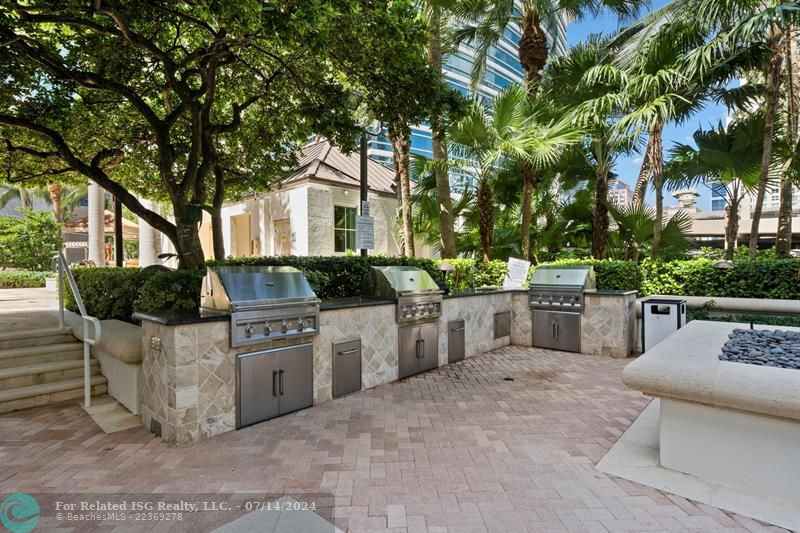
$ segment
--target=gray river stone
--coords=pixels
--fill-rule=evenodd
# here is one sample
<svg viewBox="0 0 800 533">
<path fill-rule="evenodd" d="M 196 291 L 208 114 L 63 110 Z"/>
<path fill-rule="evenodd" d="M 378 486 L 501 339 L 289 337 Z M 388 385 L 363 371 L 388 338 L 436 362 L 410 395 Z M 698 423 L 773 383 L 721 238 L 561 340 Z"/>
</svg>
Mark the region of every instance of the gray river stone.
<svg viewBox="0 0 800 533">
<path fill-rule="evenodd" d="M 722 348 L 719 359 L 725 361 L 744 363 L 762 366 L 767 366 L 792 369 L 800 369 L 800 332 L 777 330 L 761 330 L 735 329 L 728 337 L 729 339 Z"/>
</svg>

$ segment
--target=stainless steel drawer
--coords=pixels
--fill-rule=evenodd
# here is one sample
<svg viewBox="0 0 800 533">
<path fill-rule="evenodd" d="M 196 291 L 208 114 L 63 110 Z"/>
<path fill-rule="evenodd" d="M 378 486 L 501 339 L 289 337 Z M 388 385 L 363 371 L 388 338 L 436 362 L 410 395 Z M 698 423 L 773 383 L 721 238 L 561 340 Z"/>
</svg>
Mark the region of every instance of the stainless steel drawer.
<svg viewBox="0 0 800 533">
<path fill-rule="evenodd" d="M 465 359 L 465 320 L 455 320 L 448 322 L 448 362 L 451 363 Z"/>
<path fill-rule="evenodd" d="M 333 397 L 337 397 L 361 390 L 362 386 L 362 362 L 361 339 L 354 339 L 332 343 L 332 371 L 333 375 L 332 384 L 332 393 Z"/>
<path fill-rule="evenodd" d="M 494 318 L 494 338 L 497 339 L 503 337 L 510 336 L 511 332 L 511 312 L 509 311 L 503 312 L 495 313 Z"/>
</svg>

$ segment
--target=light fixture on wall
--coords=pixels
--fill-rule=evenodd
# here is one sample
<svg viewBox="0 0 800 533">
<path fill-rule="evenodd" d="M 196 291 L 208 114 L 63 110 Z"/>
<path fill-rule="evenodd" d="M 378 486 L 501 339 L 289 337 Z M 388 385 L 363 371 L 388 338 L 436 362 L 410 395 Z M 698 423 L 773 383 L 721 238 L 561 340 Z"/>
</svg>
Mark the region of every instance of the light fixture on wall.
<svg viewBox="0 0 800 533">
<path fill-rule="evenodd" d="M 344 190 L 344 196 L 349 196 L 349 190 Z"/>
</svg>

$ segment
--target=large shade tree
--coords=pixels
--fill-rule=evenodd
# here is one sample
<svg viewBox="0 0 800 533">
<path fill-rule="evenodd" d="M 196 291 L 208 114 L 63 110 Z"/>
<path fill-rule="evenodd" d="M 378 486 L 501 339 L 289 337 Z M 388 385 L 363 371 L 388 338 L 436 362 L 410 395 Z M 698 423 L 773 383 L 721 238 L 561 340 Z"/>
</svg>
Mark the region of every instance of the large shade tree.
<svg viewBox="0 0 800 533">
<path fill-rule="evenodd" d="M 410 1 L 345 0 L 331 4 L 310 0 L 272 1 L 238 0 L 185 2 L 161 0 L 141 3 L 67 0 L 31 3 L 5 2 L 0 6 L 0 116 L 1 156 L 7 168 L 40 167 L 39 173 L 80 174 L 106 189 L 146 222 L 166 235 L 176 247 L 181 267 L 201 267 L 204 261 L 197 228 L 204 209 L 216 214 L 229 185 L 234 190 L 263 190 L 290 165 L 297 144 L 313 131 L 349 146 L 357 131 L 347 104 L 351 88 L 359 87 L 365 99 L 379 107 L 391 98 L 413 107 L 421 99 L 405 94 L 429 80 L 427 90 L 437 82 L 427 67 L 409 73 L 407 52 L 424 54 L 425 31 Z M 143 207 L 136 194 L 170 201 L 173 220 Z M 404 43 L 400 53 L 374 53 Z"/>
</svg>

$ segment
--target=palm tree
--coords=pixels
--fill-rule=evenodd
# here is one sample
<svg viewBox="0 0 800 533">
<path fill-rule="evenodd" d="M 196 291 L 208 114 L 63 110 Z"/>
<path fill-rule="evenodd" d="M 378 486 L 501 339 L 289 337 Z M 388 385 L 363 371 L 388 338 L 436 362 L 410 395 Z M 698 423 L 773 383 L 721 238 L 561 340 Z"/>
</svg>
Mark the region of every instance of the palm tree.
<svg viewBox="0 0 800 533">
<path fill-rule="evenodd" d="M 403 120 L 398 123 L 390 123 L 388 129 L 389 136 L 393 149 L 393 155 L 400 200 L 403 237 L 403 252 L 406 257 L 415 257 L 415 252 L 413 228 L 411 201 L 410 172 L 410 128 Z"/>
<path fill-rule="evenodd" d="M 543 71 L 548 60 L 551 48 L 560 53 L 566 52 L 566 44 L 562 38 L 565 34 L 567 22 L 580 19 L 587 14 L 596 14 L 603 10 L 611 11 L 623 19 L 635 16 L 644 2 L 640 0 L 472 0 L 461 3 L 458 14 L 465 25 L 455 33 L 455 42 L 470 45 L 475 51 L 472 75 L 472 82 L 475 87 L 483 75 L 491 51 L 509 27 L 516 26 L 522 33 L 518 46 L 518 56 L 524 72 L 528 96 L 532 103 L 538 91 Z M 538 186 L 539 174 L 535 168 L 525 164 L 522 169 L 521 232 L 523 238 L 522 247 L 524 255 L 529 255 L 530 243 L 527 237 L 532 219 L 531 203 L 534 189 Z"/>
<path fill-rule="evenodd" d="M 633 204 L 627 207 L 609 205 L 609 211 L 616 224 L 616 230 L 612 232 L 610 241 L 612 251 L 618 252 L 618 256 L 631 261 L 639 262 L 640 252 L 652 246 L 654 234 L 657 226 L 657 216 L 654 208 Z M 672 216 L 662 228 L 663 237 L 660 258 L 679 258 L 683 257 L 692 244 L 690 233 L 692 226 L 692 219 L 687 213 L 679 212 Z"/>
<path fill-rule="evenodd" d="M 601 259 L 605 257 L 608 240 L 609 220 L 607 205 L 609 183 L 618 157 L 623 154 L 631 152 L 635 147 L 636 138 L 629 135 L 625 128 L 615 126 L 624 107 L 621 95 L 624 78 L 617 76 L 621 71 L 609 70 L 609 76 L 595 76 L 596 68 L 607 63 L 609 39 L 598 36 L 592 36 L 584 42 L 570 49 L 569 53 L 553 60 L 548 67 L 543 85 L 545 92 L 556 102 L 572 121 L 586 132 L 581 148 L 570 150 L 569 155 L 572 160 L 568 165 L 585 173 L 595 193 L 592 229 L 592 256 Z"/>
<path fill-rule="evenodd" d="M 663 127 L 670 122 L 685 120 L 702 104 L 704 88 L 686 74 L 682 64 L 683 52 L 702 44 L 703 33 L 695 23 L 676 22 L 661 28 L 658 32 L 642 42 L 632 54 L 617 56 L 615 61 L 593 67 L 585 76 L 589 83 L 617 82 L 620 92 L 612 97 L 603 94 L 602 100 L 619 107 L 618 111 L 625 114 L 615 126 L 633 136 L 646 135 L 648 139 L 634 193 L 633 205 L 642 205 L 647 184 L 651 178 L 656 195 L 655 220 L 663 222 L 663 184 L 664 176 Z M 651 251 L 652 259 L 657 256 L 660 244 L 662 224 L 656 224 Z"/>
<path fill-rule="evenodd" d="M 739 208 L 741 202 L 747 194 L 757 190 L 760 178 L 759 165 L 762 157 L 764 117 L 759 114 L 749 116 L 725 126 L 720 122 L 715 129 L 696 131 L 693 136 L 695 147 L 677 142 L 670 151 L 670 159 L 667 165 L 667 174 L 676 187 L 692 186 L 701 183 L 711 188 L 725 189 L 726 206 L 725 259 L 733 260 L 739 231 Z"/>
<path fill-rule="evenodd" d="M 785 139 L 788 150 L 785 159 L 786 163 L 781 181 L 778 220 L 778 228 L 776 238 L 776 252 L 779 256 L 788 257 L 792 247 L 792 225 L 793 189 L 796 184 L 800 183 L 800 161 L 797 156 L 800 145 L 800 103 L 800 46 L 798 42 L 797 25 L 792 25 L 788 31 L 789 37 L 786 42 L 787 51 L 786 56 L 785 127 L 786 131 Z"/>
<path fill-rule="evenodd" d="M 439 246 L 443 257 L 456 257 L 457 253 L 454 229 L 454 217 L 450 183 L 446 162 L 448 156 L 447 152 L 445 120 L 440 110 L 432 114 L 430 121 L 431 128 L 433 159 L 445 163 L 434 168 L 434 174 L 439 215 L 438 214 L 440 242 Z M 441 73 L 443 65 L 443 34 L 450 26 L 451 12 L 456 8 L 458 0 L 420 0 L 419 4 L 428 26 L 428 62 L 434 72 Z"/>
<path fill-rule="evenodd" d="M 557 120 L 546 120 L 540 109 L 529 104 L 525 90 L 518 86 L 511 86 L 494 98 L 488 108 L 476 103 L 472 105 L 468 113 L 450 128 L 451 150 L 459 159 L 472 162 L 464 169 L 472 174 L 478 185 L 476 195 L 482 255 L 486 261 L 491 257 L 492 233 L 494 221 L 494 204 L 492 185 L 502 168 L 522 162 L 536 169 L 544 169 L 555 163 L 565 148 L 578 142 L 582 132 L 571 123 L 570 117 L 565 116 Z"/>
</svg>

